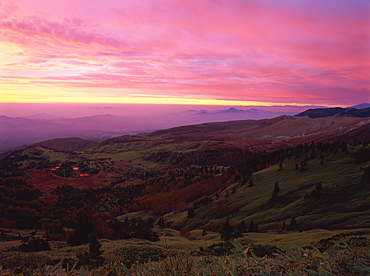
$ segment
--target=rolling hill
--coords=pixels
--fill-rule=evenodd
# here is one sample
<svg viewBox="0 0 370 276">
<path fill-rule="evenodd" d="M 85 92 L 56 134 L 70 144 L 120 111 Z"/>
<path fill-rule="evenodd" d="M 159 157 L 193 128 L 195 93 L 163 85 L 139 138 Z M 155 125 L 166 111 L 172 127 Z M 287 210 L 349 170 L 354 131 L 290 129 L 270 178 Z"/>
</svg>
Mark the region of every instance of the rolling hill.
<svg viewBox="0 0 370 276">
<path fill-rule="evenodd" d="M 370 226 L 369 204 L 370 200 L 370 122 L 369 118 L 347 117 L 334 117 L 316 118 L 288 116 L 280 116 L 272 119 L 235 121 L 184 126 L 158 131 L 146 136 L 127 135 L 106 140 L 98 144 L 77 138 L 59 139 L 47 141 L 14 151 L 0 161 L 0 228 L 22 233 L 28 229 L 40 229 L 41 238 L 58 243 L 58 250 L 67 250 L 88 242 L 88 238 L 98 237 L 108 246 L 116 246 L 119 240 L 130 240 L 135 246 L 148 245 L 157 247 L 168 241 L 181 242 L 191 250 L 237 237 L 244 244 L 254 244 L 263 240 L 265 244 L 280 246 L 289 243 L 289 238 L 303 239 L 300 244 L 306 246 L 319 242 L 321 233 L 329 238 L 337 234 L 356 231 L 361 234 L 363 248 L 370 247 L 366 234 Z M 14 234 L 6 234 L 3 239 L 14 239 Z"/>
<path fill-rule="evenodd" d="M 300 117 L 301 116 L 307 116 L 311 118 L 317 118 L 333 116 L 346 117 L 370 117 L 370 107 L 362 108 L 364 109 L 350 108 L 343 108 L 338 107 L 334 108 L 325 108 L 313 109 L 309 109 L 294 116 Z M 365 103 L 364 106 L 366 106 Z"/>
<path fill-rule="evenodd" d="M 45 141 L 34 144 L 34 145 L 43 147 L 57 151 L 70 151 L 79 150 L 85 148 L 91 147 L 98 144 L 95 142 L 91 141 L 80 138 L 75 137 L 72 137 L 68 138 L 58 138 Z"/>
</svg>

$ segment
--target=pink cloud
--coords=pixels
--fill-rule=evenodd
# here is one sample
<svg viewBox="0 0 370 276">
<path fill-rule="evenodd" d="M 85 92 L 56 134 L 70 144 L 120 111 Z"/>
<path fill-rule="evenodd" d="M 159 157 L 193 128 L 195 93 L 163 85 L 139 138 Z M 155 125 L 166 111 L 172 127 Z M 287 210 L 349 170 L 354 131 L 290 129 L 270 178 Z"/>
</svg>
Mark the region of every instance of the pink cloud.
<svg viewBox="0 0 370 276">
<path fill-rule="evenodd" d="M 65 86 L 71 89 L 75 87 L 121 88 L 136 88 L 149 94 L 188 95 L 224 99 L 269 101 L 274 102 L 302 102 L 322 104 L 327 101 L 366 101 L 370 79 L 368 18 L 369 4 L 361 0 L 349 3 L 341 0 L 315 1 L 243 1 L 239 0 L 221 1 L 169 1 L 164 0 L 120 1 L 35 1 L 17 0 L 8 5 L 2 4 L 1 35 L 6 42 L 23 49 L 16 62 L 10 62 L 2 67 L 3 75 L 33 78 L 36 83 Z M 51 68 L 48 73 L 45 65 Z"/>
<path fill-rule="evenodd" d="M 85 47 L 90 45 L 88 44 L 95 44 L 112 47 L 121 47 L 124 43 L 114 38 L 86 31 L 80 29 L 70 21 L 66 19 L 61 22 L 44 20 L 39 18 L 28 18 L 21 20 L 10 20 L 1 22 L 0 27 L 8 31 L 8 38 L 16 39 L 15 37 L 24 37 L 28 38 L 26 42 L 34 40 L 41 42 L 45 41 L 57 44 L 71 44 L 76 46 Z M 19 38 L 19 42 L 22 43 L 21 38 Z"/>
</svg>

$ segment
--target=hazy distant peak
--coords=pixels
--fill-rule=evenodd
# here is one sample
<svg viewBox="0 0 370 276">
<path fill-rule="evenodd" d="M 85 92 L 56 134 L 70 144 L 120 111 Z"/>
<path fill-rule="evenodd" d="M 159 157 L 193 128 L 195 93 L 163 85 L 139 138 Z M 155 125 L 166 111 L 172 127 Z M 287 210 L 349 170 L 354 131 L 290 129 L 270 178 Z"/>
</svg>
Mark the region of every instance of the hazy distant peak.
<svg viewBox="0 0 370 276">
<path fill-rule="evenodd" d="M 230 108 L 226 110 L 221 111 L 223 112 L 242 112 L 245 110 L 240 110 L 233 107 Z"/>
<path fill-rule="evenodd" d="M 118 117 L 120 116 L 116 116 L 108 113 L 106 114 L 100 114 L 94 115 L 91 117 Z"/>
<path fill-rule="evenodd" d="M 348 108 L 363 109 L 368 108 L 370 107 L 370 103 L 362 103 L 357 105 L 349 107 Z"/>
<path fill-rule="evenodd" d="M 240 113 L 247 112 L 249 111 L 237 109 L 233 107 L 230 108 L 225 110 L 221 110 L 214 113 Z"/>
<path fill-rule="evenodd" d="M 202 110 L 196 114 L 202 114 L 238 114 L 254 112 L 260 112 L 261 110 L 254 108 L 253 108 L 246 110 L 238 109 L 233 107 L 227 109 L 215 111 L 213 112 L 206 110 Z"/>
<path fill-rule="evenodd" d="M 202 114 L 210 114 L 212 113 L 207 110 L 203 110 L 199 111 L 197 114 L 196 112 L 197 115 Z"/>
<path fill-rule="evenodd" d="M 96 118 L 100 117 L 104 118 L 105 116 L 105 118 L 112 117 L 117 117 L 119 116 L 115 116 L 111 114 L 97 114 L 95 115 L 87 115 L 89 116 L 79 117 L 82 118 Z"/>
<path fill-rule="evenodd" d="M 230 108 L 226 110 L 222 110 L 217 113 L 237 113 L 241 114 L 242 113 L 251 113 L 262 112 L 269 113 L 268 111 L 264 111 L 254 108 L 249 109 L 245 110 L 239 109 L 233 107 L 231 108 Z"/>
</svg>

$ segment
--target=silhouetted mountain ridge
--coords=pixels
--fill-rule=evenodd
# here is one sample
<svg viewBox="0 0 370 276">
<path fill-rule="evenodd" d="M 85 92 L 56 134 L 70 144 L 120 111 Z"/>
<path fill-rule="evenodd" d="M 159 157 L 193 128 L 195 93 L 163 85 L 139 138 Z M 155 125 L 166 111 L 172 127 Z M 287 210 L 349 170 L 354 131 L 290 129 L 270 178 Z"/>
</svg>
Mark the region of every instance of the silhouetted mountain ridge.
<svg viewBox="0 0 370 276">
<path fill-rule="evenodd" d="M 345 117 L 370 117 L 370 107 L 365 108 L 361 109 L 351 108 L 346 108 L 337 107 L 333 108 L 325 108 L 309 109 L 294 116 L 300 117 L 303 116 L 307 116 L 311 118 L 319 118 L 332 116 Z"/>
</svg>

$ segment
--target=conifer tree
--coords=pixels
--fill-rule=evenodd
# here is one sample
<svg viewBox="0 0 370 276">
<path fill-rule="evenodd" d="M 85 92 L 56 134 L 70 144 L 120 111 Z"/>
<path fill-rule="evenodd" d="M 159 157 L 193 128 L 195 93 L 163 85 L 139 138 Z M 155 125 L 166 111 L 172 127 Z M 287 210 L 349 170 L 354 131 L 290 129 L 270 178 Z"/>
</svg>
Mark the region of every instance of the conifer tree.
<svg viewBox="0 0 370 276">
<path fill-rule="evenodd" d="M 71 246 L 75 246 L 80 245 L 86 243 L 88 243 L 90 237 L 94 231 L 95 229 L 94 225 L 91 221 L 90 217 L 86 214 L 82 213 L 79 213 L 76 219 L 75 228 L 74 234 L 72 235 L 68 238 L 68 242 Z"/>
<path fill-rule="evenodd" d="M 232 226 L 230 225 L 229 220 L 228 218 L 223 224 L 220 231 L 221 237 L 222 239 L 227 240 L 231 239 L 234 235 L 234 230 Z"/>
<path fill-rule="evenodd" d="M 101 244 L 98 240 L 94 234 L 90 239 L 89 245 L 90 255 L 93 257 L 98 257 L 102 255 L 103 251 L 100 249 L 102 245 Z"/>
<path fill-rule="evenodd" d="M 248 228 L 248 232 L 256 232 L 256 227 L 258 227 L 254 224 L 254 220 L 253 217 L 250 223 Z"/>
<path fill-rule="evenodd" d="M 240 233 L 244 233 L 247 232 L 247 227 L 244 221 L 245 220 L 241 221 L 239 225 L 238 226 L 238 230 Z"/>
<path fill-rule="evenodd" d="M 158 219 L 158 223 L 157 223 L 160 228 L 165 228 L 166 224 L 164 217 L 163 216 Z"/>
<path fill-rule="evenodd" d="M 195 213 L 194 208 L 188 208 L 187 214 L 188 218 L 190 218 L 195 217 Z"/>
<path fill-rule="evenodd" d="M 278 171 L 282 171 L 283 169 L 283 160 L 281 160 L 279 164 L 279 168 Z"/>
<path fill-rule="evenodd" d="M 272 195 L 270 199 L 270 202 L 276 202 L 278 199 L 278 193 L 280 190 L 279 186 L 278 181 L 276 181 Z"/>
<path fill-rule="evenodd" d="M 103 264 L 104 260 L 102 256 L 103 251 L 100 249 L 102 245 L 101 244 L 98 240 L 95 235 L 92 235 L 89 240 L 89 252 L 79 253 L 75 254 L 79 260 L 80 264 L 85 265 L 91 265 L 95 267 L 101 266 Z"/>
<path fill-rule="evenodd" d="M 291 230 L 296 230 L 298 229 L 298 225 L 294 216 L 293 218 L 292 216 L 291 221 L 289 225 L 287 225 L 287 229 L 288 231 Z"/>
</svg>

